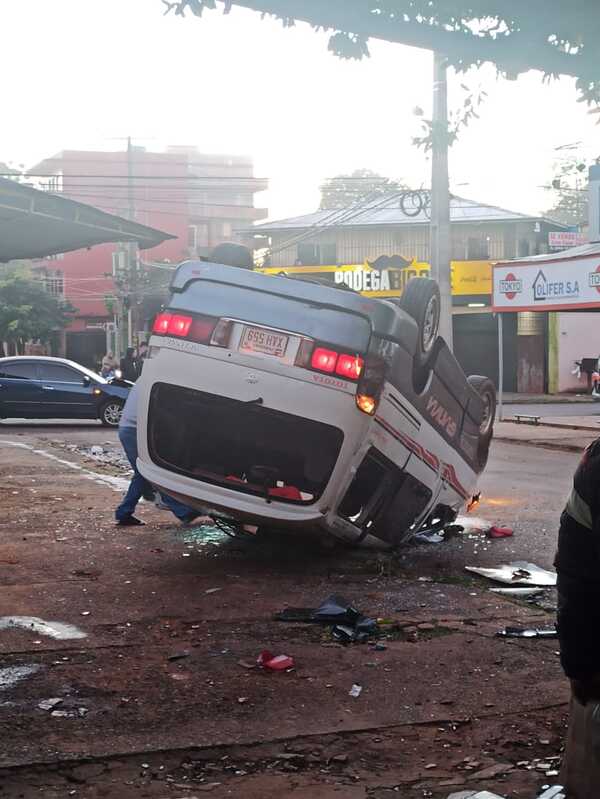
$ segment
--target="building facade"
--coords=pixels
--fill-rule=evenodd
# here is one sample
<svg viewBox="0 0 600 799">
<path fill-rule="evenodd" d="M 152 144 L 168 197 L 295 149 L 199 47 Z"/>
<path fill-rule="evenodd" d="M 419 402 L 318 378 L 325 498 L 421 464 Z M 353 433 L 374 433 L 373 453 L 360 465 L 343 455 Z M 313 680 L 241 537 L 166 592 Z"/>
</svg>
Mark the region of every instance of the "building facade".
<svg viewBox="0 0 600 799">
<path fill-rule="evenodd" d="M 267 181 L 255 177 L 252 159 L 242 156 L 201 154 L 196 148 L 173 146 L 162 152 L 151 152 L 138 146 L 115 152 L 83 151 L 63 151 L 31 168 L 28 173 L 30 182 L 35 186 L 162 230 L 174 237 L 157 247 L 142 252 L 140 261 L 129 248 L 117 245 L 105 245 L 56 256 L 35 263 L 36 271 L 47 289 L 57 297 L 68 300 L 77 310 L 72 323 L 63 335 L 56 352 L 91 367 L 96 366 L 106 349 L 122 346 L 123 338 L 114 334 L 114 328 L 133 305 L 135 310 L 133 338 L 145 327 L 147 314 L 161 298 L 169 281 L 168 267 L 188 258 L 206 254 L 214 244 L 233 239 L 235 231 L 267 216 L 267 211 L 254 206 L 254 195 L 267 188 Z M 138 263 L 140 277 L 133 288 L 123 288 L 118 279 L 123 263 Z"/>
</svg>

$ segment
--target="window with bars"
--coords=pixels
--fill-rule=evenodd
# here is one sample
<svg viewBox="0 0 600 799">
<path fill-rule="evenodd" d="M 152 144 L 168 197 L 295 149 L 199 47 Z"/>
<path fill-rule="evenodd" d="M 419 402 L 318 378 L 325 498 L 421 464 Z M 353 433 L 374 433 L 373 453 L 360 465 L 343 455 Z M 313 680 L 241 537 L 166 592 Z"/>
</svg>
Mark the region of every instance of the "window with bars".
<svg viewBox="0 0 600 799">
<path fill-rule="evenodd" d="M 63 300 L 65 296 L 64 276 L 63 272 L 59 270 L 55 270 L 54 272 L 50 272 L 40 275 L 39 279 L 44 290 L 49 294 L 57 299 Z"/>
</svg>

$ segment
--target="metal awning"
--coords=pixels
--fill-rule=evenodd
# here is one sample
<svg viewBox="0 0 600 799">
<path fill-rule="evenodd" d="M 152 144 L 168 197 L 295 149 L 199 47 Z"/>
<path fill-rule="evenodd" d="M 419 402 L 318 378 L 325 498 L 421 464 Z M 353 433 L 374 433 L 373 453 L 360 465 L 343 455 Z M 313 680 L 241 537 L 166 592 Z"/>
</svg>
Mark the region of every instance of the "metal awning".
<svg viewBox="0 0 600 799">
<path fill-rule="evenodd" d="M 137 242 L 142 249 L 151 248 L 175 236 L 121 217 L 104 212 L 89 205 L 25 186 L 8 179 L 0 178 L 0 263 L 15 259 L 31 259 L 90 247 L 96 244 L 114 242 Z"/>
</svg>

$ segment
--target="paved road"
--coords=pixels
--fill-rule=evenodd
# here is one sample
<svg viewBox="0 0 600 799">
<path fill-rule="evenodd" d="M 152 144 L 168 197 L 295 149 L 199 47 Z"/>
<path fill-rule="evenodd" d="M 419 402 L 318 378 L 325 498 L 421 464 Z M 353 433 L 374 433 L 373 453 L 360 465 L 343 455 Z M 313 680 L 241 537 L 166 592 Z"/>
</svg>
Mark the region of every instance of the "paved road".
<svg viewBox="0 0 600 799">
<path fill-rule="evenodd" d="M 449 785 L 532 799 L 545 777 L 515 764 L 559 753 L 568 696 L 552 641 L 508 642 L 494 636 L 504 625 L 546 626 L 552 619 L 537 608 L 491 595 L 486 582 L 466 575 L 464 565 L 493 565 L 519 558 L 550 566 L 556 542 L 556 525 L 578 456 L 567 453 L 496 442 L 482 484 L 481 518 L 515 527 L 514 538 L 492 541 L 471 530 L 443 544 L 407 547 L 399 556 L 372 550 L 322 550 L 300 541 L 230 541 L 213 532 L 179 530 L 168 514 L 142 504 L 143 529 L 115 529 L 112 514 L 121 486 L 118 469 L 86 455 L 92 443 L 117 452 L 116 432 L 93 428 L 0 426 L 0 608 L 0 703 L 6 730 L 0 760 L 0 782 L 4 799 L 27 797 L 97 799 L 192 797 L 205 790 L 215 797 L 319 799 L 383 799 L 388 796 L 447 798 Z M 370 615 L 398 620 L 382 652 L 363 646 L 339 647 L 322 628 L 273 622 L 273 613 L 285 606 L 308 607 L 331 593 L 343 594 Z M 2 629 L 1 616 L 8 614 L 74 625 L 86 638 L 50 637 L 47 627 Z M 296 672 L 270 675 L 248 668 L 264 647 L 296 657 Z M 483 770 L 503 762 L 510 774 L 500 784 L 464 767 L 470 757 Z M 353 682 L 364 687 L 358 700 L 347 696 Z M 59 699 L 53 714 L 42 702 Z"/>
<path fill-rule="evenodd" d="M 549 417 L 570 416 L 588 416 L 600 417 L 600 403 L 593 402 L 587 403 L 575 402 L 571 403 L 513 404 L 504 404 L 505 417 L 513 416 L 518 413 Z"/>
</svg>

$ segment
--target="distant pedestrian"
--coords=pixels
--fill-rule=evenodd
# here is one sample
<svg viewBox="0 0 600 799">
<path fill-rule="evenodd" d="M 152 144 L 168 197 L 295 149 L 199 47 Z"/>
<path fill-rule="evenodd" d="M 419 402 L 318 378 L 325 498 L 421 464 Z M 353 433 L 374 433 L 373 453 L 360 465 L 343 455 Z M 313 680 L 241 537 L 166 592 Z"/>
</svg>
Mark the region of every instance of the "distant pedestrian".
<svg viewBox="0 0 600 799">
<path fill-rule="evenodd" d="M 108 351 L 102 359 L 101 370 L 101 377 L 107 378 L 113 374 L 117 368 L 118 368 L 119 364 L 112 351 Z"/>
<path fill-rule="evenodd" d="M 147 342 L 143 341 L 138 346 L 137 356 L 135 360 L 136 372 L 138 377 L 141 375 L 143 368 L 145 360 L 148 354 L 148 346 Z"/>
<path fill-rule="evenodd" d="M 115 512 L 116 519 L 119 526 L 138 526 L 145 523 L 133 515 L 139 500 L 143 497 L 151 502 L 154 497 L 154 488 L 141 474 L 137 468 L 138 447 L 137 442 L 137 425 L 138 395 L 139 385 L 135 384 L 131 389 L 123 410 L 119 426 L 118 435 L 128 460 L 134 473 L 125 497 Z M 188 524 L 202 514 L 193 509 L 173 499 L 169 495 L 160 494 L 163 508 L 170 510 L 183 524 Z"/>
<path fill-rule="evenodd" d="M 573 487 L 561 518 L 558 547 L 555 563 L 558 574 L 558 631 L 563 669 L 570 680 L 572 693 L 569 730 L 561 778 L 570 799 L 597 799 L 600 789 L 600 607 L 600 439 L 596 439 L 587 449 L 575 473 Z"/>
<path fill-rule="evenodd" d="M 127 348 L 125 356 L 121 359 L 120 368 L 123 378 L 134 383 L 138 377 L 134 352 L 134 348 L 131 347 Z"/>
</svg>

